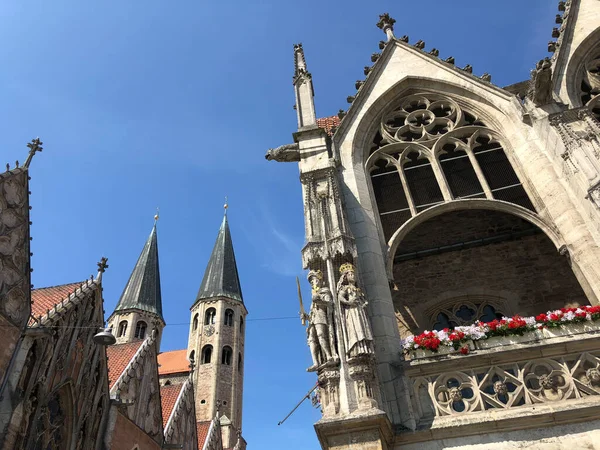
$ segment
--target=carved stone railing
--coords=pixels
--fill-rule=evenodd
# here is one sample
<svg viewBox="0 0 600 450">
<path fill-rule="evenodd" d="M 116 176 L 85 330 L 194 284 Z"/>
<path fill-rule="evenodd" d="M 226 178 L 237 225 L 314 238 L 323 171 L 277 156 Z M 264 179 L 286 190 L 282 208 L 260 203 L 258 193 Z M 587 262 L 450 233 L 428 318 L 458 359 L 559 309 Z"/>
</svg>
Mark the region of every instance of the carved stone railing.
<svg viewBox="0 0 600 450">
<path fill-rule="evenodd" d="M 544 404 L 551 405 L 554 410 L 561 407 L 572 408 L 578 401 L 591 402 L 596 395 L 600 405 L 600 331 L 590 331 L 583 334 L 551 337 L 536 341 L 509 345 L 474 351 L 467 355 L 450 355 L 416 359 L 402 363 L 404 371 L 414 390 L 414 406 L 421 425 L 444 421 L 446 416 L 472 418 L 481 415 L 480 420 L 497 420 L 488 412 L 510 409 L 514 411 L 530 409 L 527 414 L 542 414 Z"/>
</svg>

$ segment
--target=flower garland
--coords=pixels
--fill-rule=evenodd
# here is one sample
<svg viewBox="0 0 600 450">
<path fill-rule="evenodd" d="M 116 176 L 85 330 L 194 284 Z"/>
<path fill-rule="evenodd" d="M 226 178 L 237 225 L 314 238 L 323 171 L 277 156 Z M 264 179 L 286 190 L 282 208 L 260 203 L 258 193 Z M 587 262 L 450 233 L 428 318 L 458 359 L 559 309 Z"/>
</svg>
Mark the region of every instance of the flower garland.
<svg viewBox="0 0 600 450">
<path fill-rule="evenodd" d="M 600 306 L 581 306 L 570 308 L 563 308 L 533 317 L 522 317 L 518 315 L 509 318 L 505 317 L 488 322 L 476 321 L 473 325 L 463 326 L 458 326 L 453 329 L 445 328 L 441 330 L 426 331 L 416 336 L 411 335 L 401 341 L 404 352 L 413 352 L 418 349 L 425 349 L 436 353 L 441 346 L 452 347 L 464 354 L 469 354 L 469 348 L 465 343 L 470 340 L 475 341 L 498 336 L 522 335 L 529 332 L 544 328 L 554 328 L 569 324 L 600 320 Z"/>
</svg>

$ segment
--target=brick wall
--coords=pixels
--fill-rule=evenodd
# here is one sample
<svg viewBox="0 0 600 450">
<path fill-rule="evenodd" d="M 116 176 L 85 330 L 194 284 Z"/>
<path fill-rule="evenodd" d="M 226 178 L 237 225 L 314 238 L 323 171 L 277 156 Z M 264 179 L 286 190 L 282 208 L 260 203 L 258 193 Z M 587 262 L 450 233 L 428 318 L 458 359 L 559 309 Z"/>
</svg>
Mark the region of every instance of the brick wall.
<svg viewBox="0 0 600 450">
<path fill-rule="evenodd" d="M 431 327 L 430 314 L 440 303 L 452 303 L 453 298 L 474 299 L 488 296 L 498 298 L 507 304 L 508 314 L 532 315 L 569 304 L 589 304 L 571 269 L 567 257 L 559 255 L 554 245 L 542 232 L 512 240 L 397 262 L 394 267 L 394 278 L 399 290 L 394 293 L 394 304 L 398 317 L 401 335 L 418 332 Z M 511 231 L 518 232 L 533 228 L 528 223 L 503 213 L 478 211 L 462 211 L 438 217 L 426 222 L 409 234 L 398 250 L 397 255 L 456 243 L 497 236 Z"/>
</svg>

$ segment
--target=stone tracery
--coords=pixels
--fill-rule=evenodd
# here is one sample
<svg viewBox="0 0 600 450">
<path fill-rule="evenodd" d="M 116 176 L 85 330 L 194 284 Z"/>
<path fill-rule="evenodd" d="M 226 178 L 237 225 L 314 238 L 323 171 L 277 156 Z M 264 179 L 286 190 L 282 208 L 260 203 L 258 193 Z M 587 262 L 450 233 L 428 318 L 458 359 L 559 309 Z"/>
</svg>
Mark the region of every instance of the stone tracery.
<svg viewBox="0 0 600 450">
<path fill-rule="evenodd" d="M 455 199 L 474 198 L 497 199 L 517 204 L 534 211 L 533 205 L 506 155 L 501 137 L 487 126 L 480 118 L 464 109 L 454 100 L 441 94 L 421 93 L 407 96 L 399 102 L 399 106 L 384 112 L 366 164 L 366 170 L 370 173 L 374 194 L 386 240 L 405 222 L 415 215 L 432 206 Z"/>
</svg>

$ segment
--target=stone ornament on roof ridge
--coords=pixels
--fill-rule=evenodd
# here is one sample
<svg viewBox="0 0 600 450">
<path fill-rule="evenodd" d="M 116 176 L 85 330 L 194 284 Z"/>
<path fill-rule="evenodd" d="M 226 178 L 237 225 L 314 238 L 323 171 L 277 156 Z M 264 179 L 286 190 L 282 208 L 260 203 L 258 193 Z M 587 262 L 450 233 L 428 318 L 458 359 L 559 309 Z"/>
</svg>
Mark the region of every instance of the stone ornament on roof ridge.
<svg viewBox="0 0 600 450">
<path fill-rule="evenodd" d="M 390 17 L 389 13 L 384 13 L 379 16 L 379 20 L 376 26 L 381 29 L 386 35 L 388 40 L 389 41 L 394 38 L 393 27 L 396 22 L 396 20 Z"/>
</svg>

